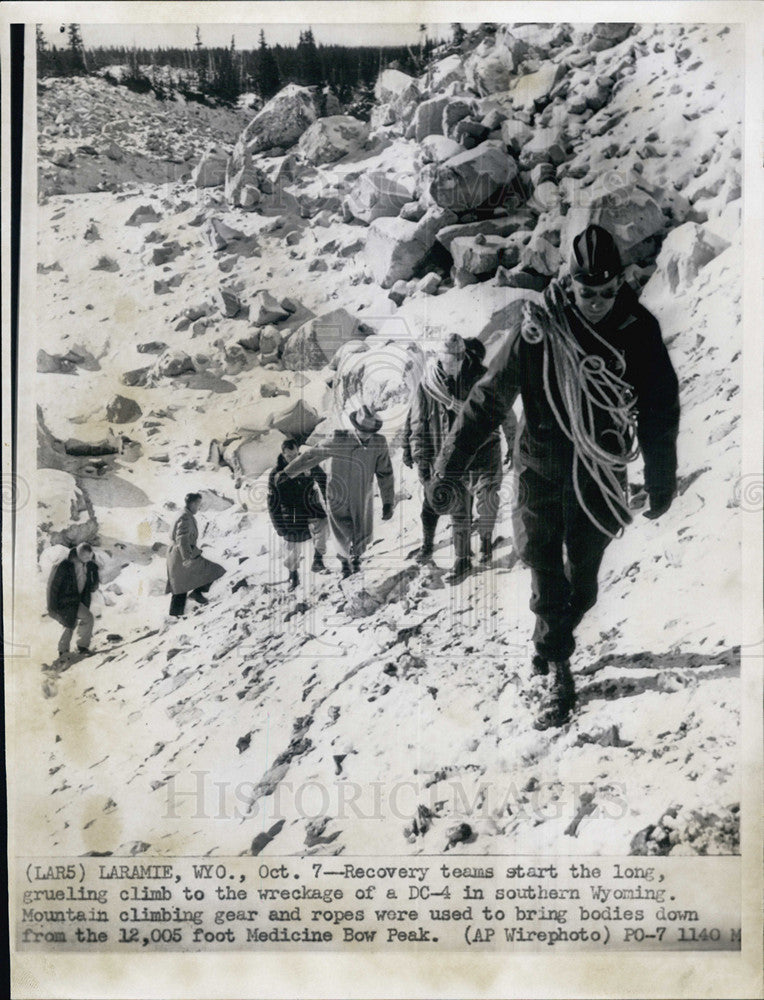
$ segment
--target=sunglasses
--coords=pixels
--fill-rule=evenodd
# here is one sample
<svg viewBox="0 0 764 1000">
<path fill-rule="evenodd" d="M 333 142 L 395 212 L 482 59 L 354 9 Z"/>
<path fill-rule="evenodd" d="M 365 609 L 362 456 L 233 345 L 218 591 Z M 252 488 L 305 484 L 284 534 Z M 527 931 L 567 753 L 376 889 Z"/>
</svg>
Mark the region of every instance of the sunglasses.
<svg viewBox="0 0 764 1000">
<path fill-rule="evenodd" d="M 578 292 L 582 300 L 591 300 L 595 299 L 612 300 L 616 297 L 620 289 L 620 284 L 611 287 L 603 288 L 595 288 L 576 283 Z"/>
</svg>

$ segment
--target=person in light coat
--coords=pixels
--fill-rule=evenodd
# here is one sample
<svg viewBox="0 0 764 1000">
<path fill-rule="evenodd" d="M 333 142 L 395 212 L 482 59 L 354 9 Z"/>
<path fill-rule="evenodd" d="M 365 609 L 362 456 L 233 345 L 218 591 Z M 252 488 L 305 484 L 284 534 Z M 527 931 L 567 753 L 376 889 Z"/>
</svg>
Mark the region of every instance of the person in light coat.
<svg viewBox="0 0 764 1000">
<path fill-rule="evenodd" d="M 225 574 L 225 568 L 203 557 L 197 544 L 199 533 L 195 516 L 201 505 L 202 498 L 200 493 L 188 493 L 185 499 L 185 508 L 173 526 L 170 546 L 167 556 L 168 581 L 166 591 L 172 594 L 169 615 L 176 617 L 181 616 L 185 610 L 187 595 L 200 604 L 208 604 L 205 594 L 213 583 Z"/>
<path fill-rule="evenodd" d="M 326 444 L 307 449 L 285 467 L 279 476 L 294 477 L 311 469 L 319 463 L 328 460 L 327 499 L 329 521 L 344 578 L 360 570 L 360 561 L 373 535 L 373 484 L 376 477 L 382 501 L 382 520 L 392 518 L 394 499 L 394 479 L 387 441 L 380 432 L 382 421 L 366 407 L 362 407 L 349 415 L 350 429 L 337 429 Z"/>
</svg>

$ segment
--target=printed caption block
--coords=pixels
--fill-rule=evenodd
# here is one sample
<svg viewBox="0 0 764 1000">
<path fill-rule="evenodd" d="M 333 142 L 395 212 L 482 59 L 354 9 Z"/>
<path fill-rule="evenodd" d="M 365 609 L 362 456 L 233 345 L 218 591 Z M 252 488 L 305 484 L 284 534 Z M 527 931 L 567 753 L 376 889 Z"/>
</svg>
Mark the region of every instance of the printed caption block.
<svg viewBox="0 0 764 1000">
<path fill-rule="evenodd" d="M 740 857 L 650 858 L 601 858 L 464 857 L 422 856 L 409 862 L 399 859 L 325 857 L 192 859 L 79 858 L 21 860 L 14 907 L 15 940 L 18 951 L 244 951 L 252 949 L 471 950 L 514 952 L 557 950 L 740 950 Z"/>
</svg>

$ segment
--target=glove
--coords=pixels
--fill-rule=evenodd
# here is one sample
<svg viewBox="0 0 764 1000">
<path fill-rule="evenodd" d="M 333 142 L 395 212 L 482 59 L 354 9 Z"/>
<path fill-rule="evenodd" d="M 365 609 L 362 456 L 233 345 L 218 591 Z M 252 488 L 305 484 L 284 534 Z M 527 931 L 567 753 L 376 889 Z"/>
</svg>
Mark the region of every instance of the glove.
<svg viewBox="0 0 764 1000">
<path fill-rule="evenodd" d="M 644 517 L 651 520 L 655 520 L 670 509 L 673 498 L 672 493 L 663 493 L 656 493 L 650 494 L 650 506 L 649 510 L 643 512 Z"/>
<path fill-rule="evenodd" d="M 418 469 L 419 480 L 422 485 L 426 485 L 430 481 L 431 475 L 430 469 L 421 465 Z"/>
<path fill-rule="evenodd" d="M 391 519 L 393 515 L 393 504 L 383 504 L 382 513 L 381 517 L 384 522 Z"/>
</svg>

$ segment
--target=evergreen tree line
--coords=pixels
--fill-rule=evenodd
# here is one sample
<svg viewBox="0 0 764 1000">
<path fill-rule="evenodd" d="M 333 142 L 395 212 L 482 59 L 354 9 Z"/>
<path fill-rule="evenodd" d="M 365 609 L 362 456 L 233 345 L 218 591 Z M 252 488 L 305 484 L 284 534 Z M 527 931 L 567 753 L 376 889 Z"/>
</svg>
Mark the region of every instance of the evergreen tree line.
<svg viewBox="0 0 764 1000">
<path fill-rule="evenodd" d="M 391 65 L 413 75 L 423 72 L 436 42 L 426 37 L 425 25 L 420 25 L 420 43 L 414 46 L 368 46 L 316 45 L 311 28 L 301 32 L 297 46 L 269 45 L 262 29 L 257 49 L 237 50 L 234 36 L 228 47 L 205 47 L 198 26 L 194 48 L 152 48 L 116 46 L 84 49 L 78 24 L 67 27 L 67 47 L 47 45 L 39 25 L 37 29 L 37 74 L 39 78 L 91 74 L 110 66 L 118 65 L 128 67 L 120 82 L 141 93 L 153 90 L 161 99 L 171 97 L 176 90 L 188 98 L 233 103 L 240 94 L 254 92 L 266 101 L 288 83 L 310 86 L 328 86 L 342 104 L 347 104 L 364 91 L 368 92 L 382 69 Z"/>
</svg>

